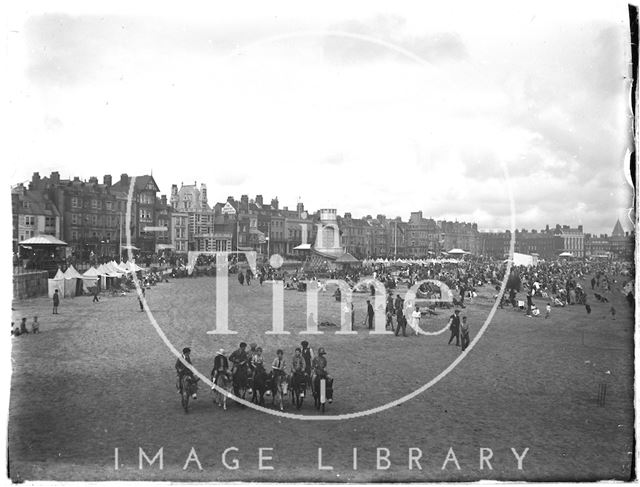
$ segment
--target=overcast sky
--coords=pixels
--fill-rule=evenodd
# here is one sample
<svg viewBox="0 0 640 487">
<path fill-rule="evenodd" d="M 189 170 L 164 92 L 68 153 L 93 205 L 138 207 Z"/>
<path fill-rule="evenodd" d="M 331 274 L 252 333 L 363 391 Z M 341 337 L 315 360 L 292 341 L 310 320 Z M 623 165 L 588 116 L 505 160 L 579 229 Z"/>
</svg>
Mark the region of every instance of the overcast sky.
<svg viewBox="0 0 640 487">
<path fill-rule="evenodd" d="M 100 3 L 99 7 L 58 1 L 39 4 L 15 2 L 9 24 L 11 151 L 10 185 L 30 179 L 33 170 L 45 175 L 57 169 L 64 178 L 152 173 L 164 194 L 175 184 L 207 183 L 210 201 L 224 201 L 228 195 L 263 194 L 266 201 L 277 195 L 282 206 L 294 207 L 300 196 L 309 210 L 330 207 L 359 216 L 381 214 L 407 219 L 411 211 L 422 210 L 426 216 L 477 222 L 482 230 L 506 229 L 510 225 L 504 164 L 515 195 L 517 228 L 542 228 L 546 224 L 583 224 L 587 232 L 610 233 L 617 217 L 629 229 L 626 208 L 632 205 L 623 167 L 630 142 L 628 14 L 625 2 L 568 2 L 514 2 L 441 2 L 291 2 L 220 2 L 217 9 L 189 2 L 172 11 L 159 2 Z"/>
</svg>

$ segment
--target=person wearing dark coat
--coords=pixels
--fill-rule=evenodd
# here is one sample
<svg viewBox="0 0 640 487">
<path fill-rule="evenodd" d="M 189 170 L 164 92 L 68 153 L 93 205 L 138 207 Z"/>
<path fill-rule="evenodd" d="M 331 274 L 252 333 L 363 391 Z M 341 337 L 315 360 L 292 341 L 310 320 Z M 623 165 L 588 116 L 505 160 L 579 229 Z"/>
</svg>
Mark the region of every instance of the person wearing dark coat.
<svg viewBox="0 0 640 487">
<path fill-rule="evenodd" d="M 460 328 L 460 315 L 459 317 L 460 310 L 456 309 L 453 315 L 450 316 L 449 324 L 449 328 L 451 332 L 450 338 L 447 344 L 451 344 L 452 340 L 455 338 L 456 342 L 456 346 L 460 346 L 460 336 L 459 332 Z"/>
<path fill-rule="evenodd" d="M 368 328 L 371 329 L 373 328 L 374 310 L 370 300 L 367 300 L 367 312 Z"/>
<path fill-rule="evenodd" d="M 22 320 L 20 326 L 20 334 L 28 334 L 29 332 L 27 328 L 26 318 L 22 318 Z"/>
<path fill-rule="evenodd" d="M 58 289 L 56 289 L 53 296 L 53 314 L 59 314 L 58 312 L 58 308 L 60 301 L 59 293 Z"/>
<path fill-rule="evenodd" d="M 406 332 L 406 324 L 407 324 L 402 307 L 401 306 L 396 308 L 396 323 L 397 321 L 395 332 L 395 336 L 399 336 L 400 329 L 402 329 L 403 336 L 407 337 Z"/>
</svg>

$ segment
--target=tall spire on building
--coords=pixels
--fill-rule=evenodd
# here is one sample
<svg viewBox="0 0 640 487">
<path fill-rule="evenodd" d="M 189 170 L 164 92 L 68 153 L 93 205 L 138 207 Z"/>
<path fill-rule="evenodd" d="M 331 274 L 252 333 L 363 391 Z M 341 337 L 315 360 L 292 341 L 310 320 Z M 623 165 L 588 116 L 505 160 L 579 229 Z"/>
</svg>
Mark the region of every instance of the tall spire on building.
<svg viewBox="0 0 640 487">
<path fill-rule="evenodd" d="M 623 237 L 626 235 L 625 234 L 619 219 L 618 218 L 612 232 L 612 237 Z"/>
</svg>

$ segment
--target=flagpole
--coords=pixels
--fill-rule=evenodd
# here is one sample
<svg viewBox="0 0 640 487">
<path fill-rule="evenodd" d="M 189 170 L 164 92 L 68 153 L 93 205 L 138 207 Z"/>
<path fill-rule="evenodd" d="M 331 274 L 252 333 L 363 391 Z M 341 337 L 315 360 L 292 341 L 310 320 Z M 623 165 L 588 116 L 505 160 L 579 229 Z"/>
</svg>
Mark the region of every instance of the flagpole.
<svg viewBox="0 0 640 487">
<path fill-rule="evenodd" d="M 122 212 L 119 212 L 119 222 L 120 226 L 119 231 L 119 253 L 118 257 L 119 261 L 122 261 Z"/>
</svg>

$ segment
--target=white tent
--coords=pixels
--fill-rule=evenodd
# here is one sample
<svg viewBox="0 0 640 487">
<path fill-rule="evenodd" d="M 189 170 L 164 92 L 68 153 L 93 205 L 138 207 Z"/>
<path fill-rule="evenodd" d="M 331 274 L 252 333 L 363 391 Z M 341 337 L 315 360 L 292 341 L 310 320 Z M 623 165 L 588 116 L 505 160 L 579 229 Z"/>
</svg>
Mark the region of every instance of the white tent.
<svg viewBox="0 0 640 487">
<path fill-rule="evenodd" d="M 101 264 L 96 270 L 100 278 L 101 285 L 101 289 L 106 289 L 106 278 L 109 271 L 106 268 L 104 264 Z"/>
<path fill-rule="evenodd" d="M 559 254 L 559 257 L 574 257 L 572 253 L 568 252 L 564 252 Z"/>
<path fill-rule="evenodd" d="M 125 265 L 124 267 L 122 264 L 119 264 L 114 261 L 111 262 L 113 268 L 116 272 L 123 273 L 123 274 L 128 272 L 128 270 Z"/>
<path fill-rule="evenodd" d="M 59 268 L 56 274 L 53 279 L 48 279 L 48 294 L 51 299 L 54 294 L 56 289 L 58 289 L 60 297 L 63 298 L 65 295 L 65 278 L 64 274 Z"/>
<path fill-rule="evenodd" d="M 514 252 L 513 257 L 513 265 L 518 266 L 533 266 L 537 265 L 537 257 L 527 254 L 518 253 Z M 505 260 L 506 263 L 509 259 Z"/>
<path fill-rule="evenodd" d="M 82 276 L 71 264 L 64 274 L 65 284 L 65 288 L 64 293 L 65 297 L 73 297 L 78 295 L 78 291 L 82 292 L 78 288 L 78 283 L 82 283 Z"/>
<path fill-rule="evenodd" d="M 91 267 L 82 275 L 83 289 L 86 292 L 90 292 L 90 288 L 98 285 L 98 280 L 100 275 L 95 267 Z"/>
<path fill-rule="evenodd" d="M 66 272 L 64 273 L 65 279 L 77 279 L 82 278 L 82 275 L 72 266 L 74 265 L 70 265 Z"/>
<path fill-rule="evenodd" d="M 464 255 L 469 254 L 471 253 L 458 248 L 451 249 L 453 250 L 448 251 L 448 254 L 453 255 Z"/>
</svg>

